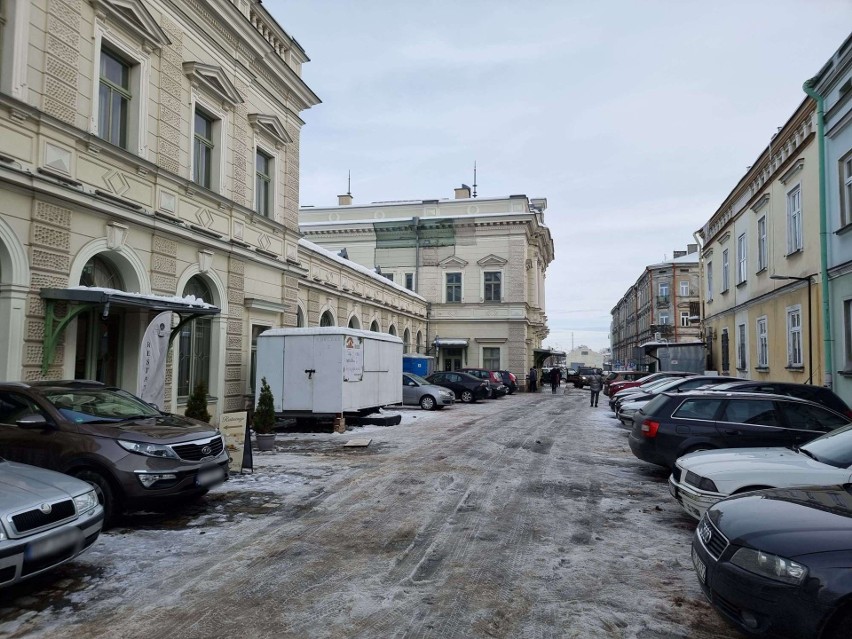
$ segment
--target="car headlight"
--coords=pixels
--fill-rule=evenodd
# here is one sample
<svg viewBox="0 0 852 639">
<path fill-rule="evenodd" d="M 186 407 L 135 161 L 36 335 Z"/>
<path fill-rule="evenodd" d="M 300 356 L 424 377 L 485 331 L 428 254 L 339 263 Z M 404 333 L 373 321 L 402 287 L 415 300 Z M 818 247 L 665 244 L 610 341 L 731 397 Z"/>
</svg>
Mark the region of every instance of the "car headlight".
<svg viewBox="0 0 852 639">
<path fill-rule="evenodd" d="M 807 568 L 800 564 L 789 559 L 749 548 L 740 548 L 731 559 L 731 563 L 750 572 L 775 580 L 795 585 L 802 584 L 807 574 Z"/>
<path fill-rule="evenodd" d="M 119 445 L 130 452 L 153 457 L 180 459 L 179 456 L 169 447 L 164 445 L 118 440 Z"/>
<path fill-rule="evenodd" d="M 708 478 L 701 478 L 698 483 L 697 488 L 704 491 L 717 493 L 719 492 L 714 482 Z"/>
<path fill-rule="evenodd" d="M 82 514 L 92 509 L 98 505 L 98 499 L 94 490 L 91 490 L 83 494 L 75 497 L 73 499 L 77 513 Z"/>
</svg>

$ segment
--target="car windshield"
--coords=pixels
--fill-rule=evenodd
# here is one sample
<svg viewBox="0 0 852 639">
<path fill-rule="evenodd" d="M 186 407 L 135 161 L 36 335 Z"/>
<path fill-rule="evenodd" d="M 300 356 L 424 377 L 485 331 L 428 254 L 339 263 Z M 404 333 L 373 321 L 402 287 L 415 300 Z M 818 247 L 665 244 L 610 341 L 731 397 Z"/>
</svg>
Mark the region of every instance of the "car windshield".
<svg viewBox="0 0 852 639">
<path fill-rule="evenodd" d="M 161 416 L 160 412 L 140 399 L 125 391 L 117 389 L 95 388 L 70 388 L 45 393 L 44 397 L 68 420 L 77 423 L 86 423 L 106 421 L 120 421 L 132 418 L 143 418 Z"/>
<path fill-rule="evenodd" d="M 422 377 L 415 374 L 410 373 L 406 373 L 407 376 L 411 379 L 417 382 L 422 385 L 424 384 L 427 385 L 431 383 L 426 379 Z"/>
<path fill-rule="evenodd" d="M 847 468 L 852 466 L 852 424 L 825 434 L 802 446 L 801 450 L 806 451 L 823 463 L 840 468 Z"/>
</svg>

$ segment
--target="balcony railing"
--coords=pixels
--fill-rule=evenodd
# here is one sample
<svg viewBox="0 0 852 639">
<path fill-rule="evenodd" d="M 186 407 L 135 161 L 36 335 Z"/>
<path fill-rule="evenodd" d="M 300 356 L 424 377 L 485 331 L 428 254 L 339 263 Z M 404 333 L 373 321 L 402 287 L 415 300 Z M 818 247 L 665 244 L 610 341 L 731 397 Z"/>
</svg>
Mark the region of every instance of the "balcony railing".
<svg viewBox="0 0 852 639">
<path fill-rule="evenodd" d="M 670 303 L 670 296 L 666 295 L 658 295 L 657 298 L 657 306 L 659 307 L 668 306 Z"/>
</svg>

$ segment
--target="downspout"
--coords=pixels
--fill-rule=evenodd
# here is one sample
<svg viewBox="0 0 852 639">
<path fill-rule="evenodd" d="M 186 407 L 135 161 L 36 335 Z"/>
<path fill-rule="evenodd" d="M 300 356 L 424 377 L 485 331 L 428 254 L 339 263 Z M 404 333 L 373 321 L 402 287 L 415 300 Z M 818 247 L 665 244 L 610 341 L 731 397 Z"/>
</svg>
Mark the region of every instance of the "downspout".
<svg viewBox="0 0 852 639">
<path fill-rule="evenodd" d="M 816 101 L 817 109 L 817 127 L 820 212 L 820 272 L 822 299 L 824 362 L 824 387 L 831 389 L 833 385 L 832 380 L 833 363 L 832 359 L 831 320 L 830 309 L 829 286 L 827 267 L 828 234 L 826 176 L 824 130 L 824 97 L 815 90 L 816 78 L 811 78 L 803 83 L 803 89 L 806 94 Z"/>
</svg>

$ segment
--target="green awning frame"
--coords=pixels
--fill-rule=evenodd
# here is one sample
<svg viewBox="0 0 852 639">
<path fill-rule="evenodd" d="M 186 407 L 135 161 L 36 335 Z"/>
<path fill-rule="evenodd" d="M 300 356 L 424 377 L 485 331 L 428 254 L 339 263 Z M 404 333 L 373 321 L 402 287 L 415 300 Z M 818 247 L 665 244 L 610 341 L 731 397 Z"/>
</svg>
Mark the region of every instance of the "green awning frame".
<svg viewBox="0 0 852 639">
<path fill-rule="evenodd" d="M 85 312 L 103 306 L 103 317 L 108 317 L 111 307 L 141 309 L 155 312 L 172 311 L 180 317 L 180 322 L 172 329 L 169 339 L 169 346 L 186 324 L 200 317 L 221 314 L 221 309 L 208 304 L 191 302 L 183 299 L 153 295 L 132 294 L 116 290 L 80 287 L 63 289 L 57 288 L 44 288 L 40 290 L 40 296 L 45 302 L 45 326 L 43 342 L 42 375 L 46 375 L 55 358 L 56 347 L 62 334 L 73 319 Z M 73 305 L 62 319 L 57 317 L 55 311 L 57 302 Z"/>
</svg>

